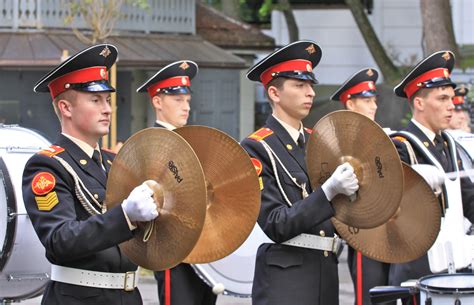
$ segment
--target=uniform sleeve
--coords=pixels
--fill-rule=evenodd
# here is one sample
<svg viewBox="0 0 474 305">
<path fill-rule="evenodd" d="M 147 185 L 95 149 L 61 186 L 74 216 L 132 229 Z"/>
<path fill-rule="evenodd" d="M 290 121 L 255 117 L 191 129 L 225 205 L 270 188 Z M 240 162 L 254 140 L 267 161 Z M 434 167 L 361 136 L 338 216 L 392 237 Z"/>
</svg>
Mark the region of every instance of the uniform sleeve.
<svg viewBox="0 0 474 305">
<path fill-rule="evenodd" d="M 288 205 L 282 195 L 278 187 L 274 172 L 269 158 L 261 143 L 246 138 L 241 144 L 251 157 L 260 161 L 262 165 L 262 170 L 260 176 L 263 187 L 261 194 L 261 208 L 258 220 L 259 225 L 268 237 L 276 242 L 284 242 L 302 233 L 307 232 L 313 227 L 320 224 L 334 216 L 334 210 L 321 188 L 319 188 L 312 193 L 305 199 L 292 202 L 292 206 Z"/>
<path fill-rule="evenodd" d="M 74 183 L 71 177 L 57 161 L 49 157 L 35 154 L 28 162 L 23 173 L 23 196 L 26 209 L 39 238 L 46 249 L 48 258 L 57 263 L 72 261 L 111 247 L 134 237 L 126 221 L 121 204 L 102 215 L 91 216 L 86 218 L 83 213 L 80 217 L 78 212 L 83 212 L 83 207 L 76 203 L 74 191 Z M 47 193 L 42 195 L 38 178 L 45 174 L 51 178 L 50 184 L 44 183 Z"/>
</svg>

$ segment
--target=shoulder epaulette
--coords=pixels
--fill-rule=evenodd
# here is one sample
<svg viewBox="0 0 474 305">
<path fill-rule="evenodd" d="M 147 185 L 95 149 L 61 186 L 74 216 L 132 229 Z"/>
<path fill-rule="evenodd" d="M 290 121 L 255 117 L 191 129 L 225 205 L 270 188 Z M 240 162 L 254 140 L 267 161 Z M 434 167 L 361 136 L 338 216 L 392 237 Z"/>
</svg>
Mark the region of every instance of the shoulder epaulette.
<svg viewBox="0 0 474 305">
<path fill-rule="evenodd" d="M 407 140 L 407 139 L 401 136 L 394 136 L 396 137 L 392 137 L 392 138 L 401 142 L 406 142 Z"/>
<path fill-rule="evenodd" d="M 64 148 L 55 145 L 52 145 L 48 148 L 40 151 L 37 153 L 50 157 L 52 157 L 64 151 Z"/>
<path fill-rule="evenodd" d="M 304 127 L 304 129 L 307 133 L 312 134 L 313 130 L 309 128 Z"/>
<path fill-rule="evenodd" d="M 273 132 L 271 129 L 264 127 L 256 131 L 247 138 L 249 138 L 254 140 L 258 142 L 273 134 Z"/>
</svg>

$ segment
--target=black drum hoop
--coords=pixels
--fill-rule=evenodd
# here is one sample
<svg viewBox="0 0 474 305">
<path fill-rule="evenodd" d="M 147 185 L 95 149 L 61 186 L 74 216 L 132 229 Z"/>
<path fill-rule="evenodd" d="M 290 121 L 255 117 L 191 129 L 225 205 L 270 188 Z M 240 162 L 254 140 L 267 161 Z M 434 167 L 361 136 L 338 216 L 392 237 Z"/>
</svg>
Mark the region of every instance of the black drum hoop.
<svg viewBox="0 0 474 305">
<path fill-rule="evenodd" d="M 472 273 L 458 273 L 452 274 L 442 273 L 444 274 L 439 274 L 422 277 L 419 281 L 419 289 L 424 292 L 428 292 L 434 294 L 441 294 L 445 295 L 452 294 L 474 294 L 474 287 L 465 287 L 461 288 L 451 287 L 445 287 L 433 286 L 426 284 L 421 283 L 423 280 L 428 279 L 449 275 L 449 277 L 458 276 L 472 276 L 474 277 Z"/>
<path fill-rule="evenodd" d="M 0 257 L 0 271 L 3 271 L 4 268 L 8 261 L 8 260 L 12 253 L 13 244 L 14 244 L 16 228 L 17 224 L 16 217 L 11 218 L 9 215 L 7 215 L 6 224 L 7 222 L 5 241 L 0 249 L 2 254 Z M 0 176 L 3 176 L 2 183 L 5 190 L 7 209 L 7 214 L 14 213 L 14 216 L 17 212 L 16 199 L 13 186 L 8 170 L 4 161 L 2 157 L 0 157 Z"/>
</svg>

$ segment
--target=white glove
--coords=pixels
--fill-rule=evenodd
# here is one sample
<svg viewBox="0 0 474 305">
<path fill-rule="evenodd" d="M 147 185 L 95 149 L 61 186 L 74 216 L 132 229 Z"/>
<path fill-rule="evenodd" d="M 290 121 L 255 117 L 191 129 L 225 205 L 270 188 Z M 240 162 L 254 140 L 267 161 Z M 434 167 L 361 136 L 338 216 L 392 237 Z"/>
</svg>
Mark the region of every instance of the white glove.
<svg viewBox="0 0 474 305">
<path fill-rule="evenodd" d="M 427 164 L 413 164 L 411 167 L 420 175 L 421 175 L 428 184 L 432 189 L 433 191 L 437 193 L 441 191 L 441 187 L 444 183 L 445 179 L 445 177 L 444 173 L 435 166 Z"/>
<path fill-rule="evenodd" d="M 153 192 L 145 183 L 138 186 L 132 190 L 127 199 L 122 202 L 122 207 L 124 211 L 128 217 L 130 221 L 135 222 L 144 222 L 152 220 L 156 218 L 159 214 L 157 210 L 157 206 L 152 196 Z"/>
<path fill-rule="evenodd" d="M 329 179 L 322 185 L 322 189 L 326 196 L 330 202 L 335 196 L 339 194 L 343 194 L 349 196 L 355 193 L 359 189 L 358 180 L 355 174 L 352 166 L 347 162 L 345 164 L 339 165 Z"/>
</svg>

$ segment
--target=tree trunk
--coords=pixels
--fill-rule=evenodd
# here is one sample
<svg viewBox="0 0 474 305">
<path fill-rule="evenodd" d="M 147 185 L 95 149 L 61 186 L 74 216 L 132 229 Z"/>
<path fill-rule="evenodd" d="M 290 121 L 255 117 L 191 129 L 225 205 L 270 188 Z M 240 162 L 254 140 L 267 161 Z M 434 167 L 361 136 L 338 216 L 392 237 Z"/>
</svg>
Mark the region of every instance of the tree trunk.
<svg viewBox="0 0 474 305">
<path fill-rule="evenodd" d="M 456 56 L 456 61 L 458 65 L 461 59 L 454 35 L 451 6 L 449 0 L 420 0 L 420 5 L 423 29 L 423 51 L 425 57 L 437 51 L 444 50 L 450 50 L 454 52 Z"/>
<path fill-rule="evenodd" d="M 364 39 L 372 55 L 383 75 L 386 83 L 391 84 L 396 84 L 399 80 L 401 76 L 401 72 L 394 64 L 387 54 L 383 46 L 377 36 L 365 12 L 360 0 L 345 0 L 346 4 L 349 8 Z"/>
<path fill-rule="evenodd" d="M 299 31 L 293 12 L 291 5 L 288 0 L 278 0 L 279 8 L 283 13 L 285 18 L 288 30 L 289 38 L 289 42 L 293 42 L 299 40 Z"/>
<path fill-rule="evenodd" d="M 222 12 L 226 15 L 234 19 L 239 20 L 239 0 L 222 0 L 221 2 L 222 8 Z"/>
</svg>

